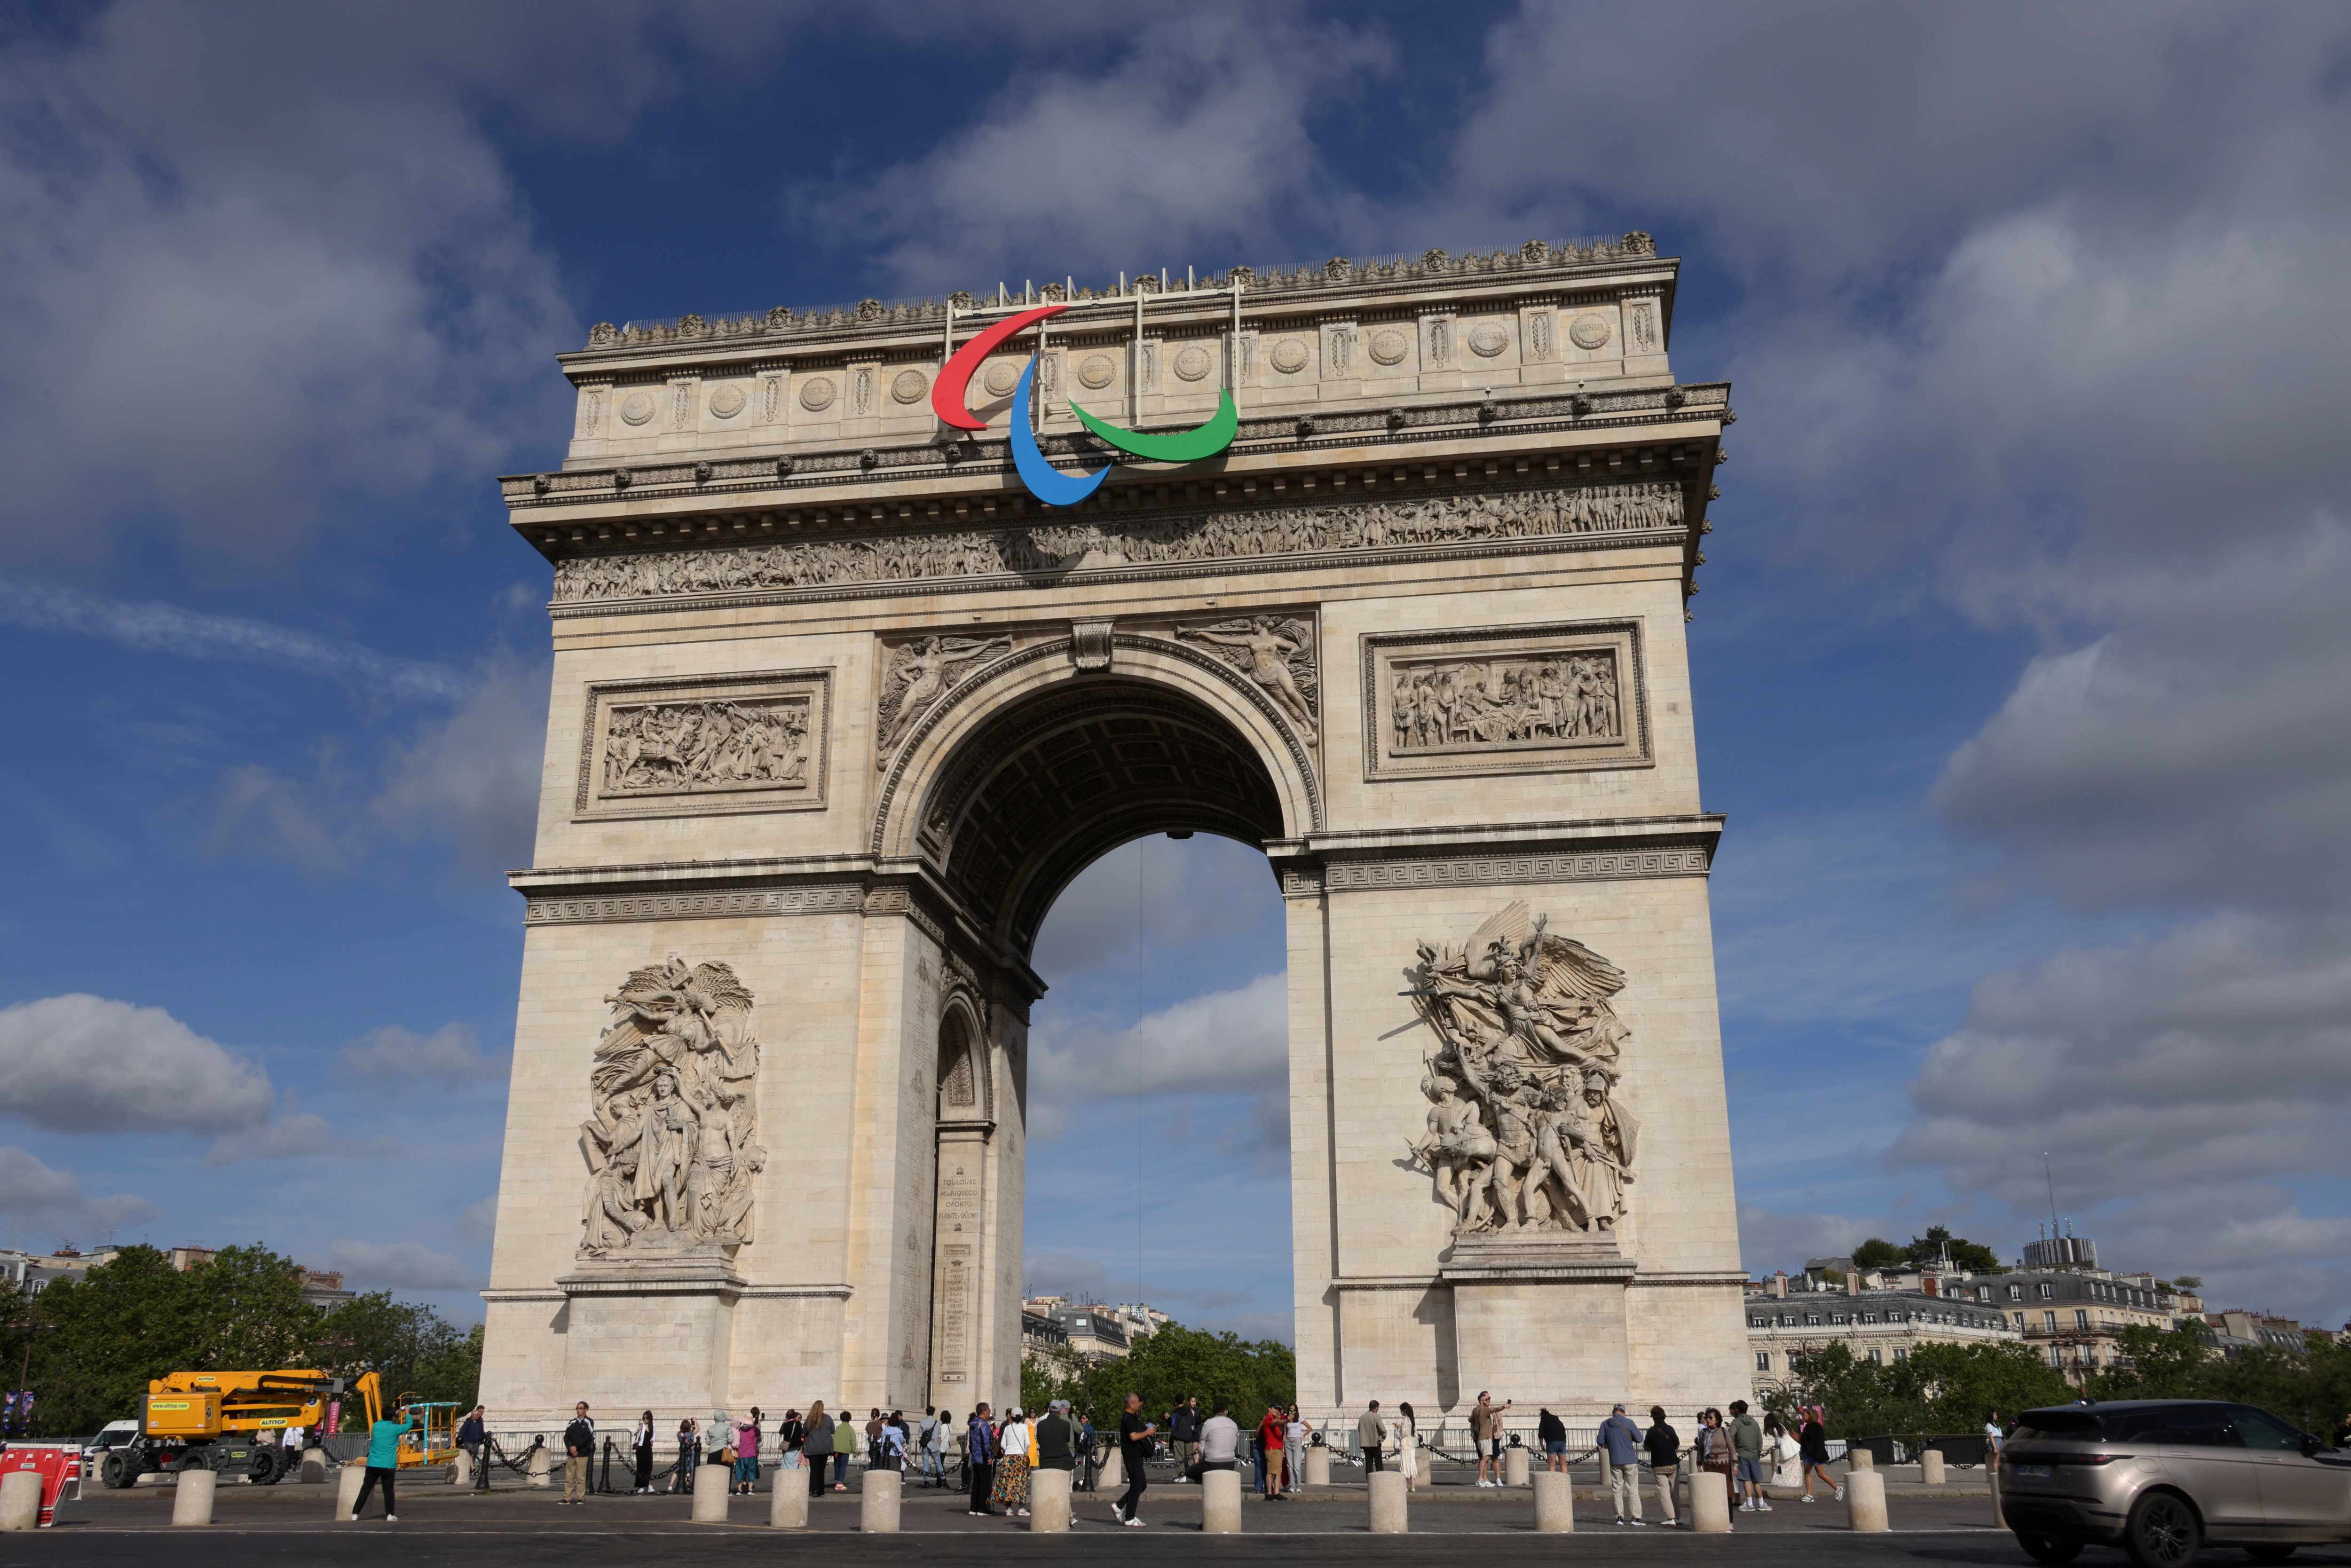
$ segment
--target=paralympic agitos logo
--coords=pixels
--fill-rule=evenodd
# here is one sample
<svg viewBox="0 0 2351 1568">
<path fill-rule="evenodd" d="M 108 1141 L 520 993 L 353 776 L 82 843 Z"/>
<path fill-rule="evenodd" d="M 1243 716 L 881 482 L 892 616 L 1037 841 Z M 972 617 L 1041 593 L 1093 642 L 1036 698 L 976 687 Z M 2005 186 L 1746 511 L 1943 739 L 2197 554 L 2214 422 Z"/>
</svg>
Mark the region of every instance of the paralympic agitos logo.
<svg viewBox="0 0 2351 1568">
<path fill-rule="evenodd" d="M 1117 450 L 1152 462 L 1187 463 L 1216 455 L 1229 447 L 1238 432 L 1237 408 L 1229 390 L 1219 388 L 1219 409 L 1210 420 L 1189 430 L 1159 434 L 1134 432 L 1094 416 L 1071 400 L 1070 409 L 1090 432 Z M 1050 506 L 1071 506 L 1092 496 L 1109 475 L 1111 464 L 1090 475 L 1067 475 L 1048 464 L 1032 429 L 1031 399 L 1039 356 L 1033 352 L 1019 379 L 1011 413 L 1009 437 L 1016 467 L 1026 487 L 1040 501 Z M 1050 305 L 1022 311 L 981 331 L 949 358 L 933 385 L 932 404 L 938 418 L 952 427 L 970 431 L 985 430 L 987 423 L 972 415 L 966 405 L 968 380 L 990 352 L 1025 329 L 1070 308 L 1066 305 Z"/>
</svg>

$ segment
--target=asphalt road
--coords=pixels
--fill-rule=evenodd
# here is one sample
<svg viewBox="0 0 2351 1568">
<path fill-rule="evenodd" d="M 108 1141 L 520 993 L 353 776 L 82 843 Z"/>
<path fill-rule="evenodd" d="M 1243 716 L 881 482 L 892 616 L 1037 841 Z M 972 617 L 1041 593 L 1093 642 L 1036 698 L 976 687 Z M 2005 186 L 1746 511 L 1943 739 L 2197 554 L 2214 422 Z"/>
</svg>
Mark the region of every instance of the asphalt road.
<svg viewBox="0 0 2351 1568">
<path fill-rule="evenodd" d="M 1020 1520 L 971 1518 L 960 1495 L 916 1490 L 904 1500 L 901 1535 L 860 1535 L 857 1497 L 831 1493 L 813 1506 L 808 1532 L 768 1531 L 767 1497 L 737 1500 L 730 1526 L 693 1525 L 687 1498 L 600 1496 L 577 1508 L 558 1506 L 556 1492 L 514 1487 L 480 1498 L 440 1485 L 404 1488 L 399 1523 L 383 1523 L 377 1504 L 360 1525 L 335 1521 L 329 1489 L 291 1485 L 222 1489 L 211 1528 L 172 1530 L 170 1488 L 92 1492 L 63 1505 L 56 1529 L 0 1537 L 0 1568 L 152 1568 L 163 1552 L 173 1568 L 314 1568 L 325 1550 L 340 1568 L 498 1565 L 517 1568 L 637 1568 L 689 1548 L 699 1568 L 771 1562 L 805 1552 L 831 1563 L 907 1563 L 912 1568 L 1071 1553 L 1114 1554 L 1140 1564 L 1262 1557 L 1269 1548 L 1246 1537 L 1276 1538 L 1283 1567 L 1425 1562 L 1436 1554 L 1474 1556 L 1480 1568 L 1556 1563 L 1564 1556 L 1635 1564 L 1819 1564 L 1896 1563 L 2017 1565 L 2028 1563 L 2009 1536 L 1990 1525 L 1988 1501 L 1979 1498 L 1901 1497 L 1890 1500 L 1894 1534 L 1854 1534 L 1841 1505 L 1779 1503 L 1771 1515 L 1737 1515 L 1729 1539 L 1657 1527 L 1619 1528 L 1604 1500 L 1579 1497 L 1576 1534 L 1566 1539 L 1534 1534 L 1531 1494 L 1441 1487 L 1415 1498 L 1411 1537 L 1370 1536 L 1362 1487 L 1339 1486 L 1294 1501 L 1246 1503 L 1243 1539 L 1201 1537 L 1194 1489 L 1155 1484 L 1143 1505 L 1147 1529 L 1132 1531 L 1110 1522 L 1107 1494 L 1078 1500 L 1078 1523 L 1068 1537 L 1030 1535 Z M 2301 1552 L 2296 1563 L 2351 1565 L 2351 1547 Z M 2080 1560 L 2084 1568 L 2124 1563 L 2120 1553 L 2092 1549 Z M 2206 1561 L 2234 1565 L 2249 1561 L 2237 1552 L 2210 1551 Z M 1435 1547 L 1430 1537 L 1475 1537 Z"/>
</svg>

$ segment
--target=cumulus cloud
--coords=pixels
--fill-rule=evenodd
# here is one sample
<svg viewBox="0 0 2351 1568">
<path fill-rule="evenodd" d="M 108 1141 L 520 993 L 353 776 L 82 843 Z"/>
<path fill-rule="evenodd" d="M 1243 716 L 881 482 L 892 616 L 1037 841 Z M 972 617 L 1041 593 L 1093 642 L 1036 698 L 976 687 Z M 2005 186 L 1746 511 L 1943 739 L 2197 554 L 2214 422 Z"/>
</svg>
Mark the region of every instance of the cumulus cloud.
<svg viewBox="0 0 2351 1568">
<path fill-rule="evenodd" d="M 51 1130 L 72 1132 L 162 1130 L 219 1133 L 253 1128 L 267 1121 L 273 1101 L 271 1082 L 263 1069 L 195 1032 L 163 1010 L 82 994 L 68 994 L 0 1009 L 0 1112 Z"/>
<path fill-rule="evenodd" d="M 1064 1036 L 1042 1028 L 1032 1039 L 1030 1068 L 1032 1139 L 1058 1137 L 1082 1104 L 1122 1098 L 1248 1094 L 1263 1103 L 1259 1120 L 1287 1136 L 1288 1028 L 1286 976 L 1276 974 L 1258 977 L 1239 988 L 1209 992 L 1148 1014 L 1123 1030 L 1079 1030 Z"/>
<path fill-rule="evenodd" d="M 1897 1163 L 1937 1169 L 1954 1191 L 1991 1201 L 2019 1216 L 2046 1213 L 2045 1154 L 2064 1210 L 2098 1218 L 2104 1257 L 2205 1275 L 2219 1288 L 2263 1288 L 2281 1309 L 2328 1312 L 2351 1281 L 2341 1266 L 2351 1220 L 2301 1213 L 2288 1184 L 2351 1174 L 2339 1132 L 2351 1098 L 2351 924 L 2235 914 L 2213 917 L 2140 946 L 2067 950 L 2032 970 L 1997 974 L 1978 987 L 1967 1026 L 1930 1049 L 1914 1089 L 1915 1113 L 1892 1151 Z"/>
<path fill-rule="evenodd" d="M 100 1234 L 156 1214 L 156 1208 L 145 1199 L 128 1193 L 96 1197 L 86 1194 L 78 1176 L 50 1167 L 20 1146 L 0 1146 L 0 1214 L 60 1236 Z"/>
<path fill-rule="evenodd" d="M 507 1058 L 484 1053 L 473 1026 L 452 1021 L 425 1037 L 394 1025 L 381 1028 L 340 1050 L 335 1069 L 339 1076 L 355 1085 L 381 1090 L 428 1088 L 453 1090 L 487 1082 L 503 1082 L 509 1071 Z"/>
<path fill-rule="evenodd" d="M 348 1284 L 363 1289 L 435 1291 L 466 1289 L 479 1282 L 473 1270 L 454 1257 L 414 1242 L 384 1243 L 336 1239 L 329 1248 L 332 1266 L 343 1273 Z"/>
<path fill-rule="evenodd" d="M 1078 973 L 1136 952 L 1146 940 L 1157 950 L 1178 949 L 1242 931 L 1263 917 L 1273 883 L 1267 861 L 1255 848 L 1206 836 L 1178 843 L 1157 835 L 1121 846 L 1085 869 L 1054 903 L 1040 932 L 1031 962 L 1056 986 Z"/>
<path fill-rule="evenodd" d="M 409 739 L 392 743 L 372 769 L 352 764 L 339 750 L 323 749 L 310 776 L 298 779 L 263 765 L 245 765 L 224 774 L 207 841 L 212 851 L 282 861 L 319 875 L 346 873 L 386 843 L 433 841 L 448 846 L 454 873 L 475 879 L 528 861 L 537 815 L 547 708 L 548 664 L 500 654 L 485 663 L 454 712 L 423 724 Z"/>
<path fill-rule="evenodd" d="M 911 287 L 992 287 L 996 272 L 1039 265 L 1134 272 L 1168 266 L 1291 263 L 1304 258 L 1233 253 L 1267 234 L 1331 231 L 1342 199 L 1307 123 L 1312 112 L 1387 70 L 1394 53 L 1376 34 L 1343 24 L 1306 25 L 1275 11 L 1194 7 L 1171 19 L 1142 21 L 1109 68 L 1022 70 L 975 119 L 927 156 L 854 183 L 805 187 L 798 194 L 808 221 L 867 245 L 881 240 L 883 261 Z M 1050 254 L 1039 251 L 1039 236 L 1050 235 Z"/>
</svg>

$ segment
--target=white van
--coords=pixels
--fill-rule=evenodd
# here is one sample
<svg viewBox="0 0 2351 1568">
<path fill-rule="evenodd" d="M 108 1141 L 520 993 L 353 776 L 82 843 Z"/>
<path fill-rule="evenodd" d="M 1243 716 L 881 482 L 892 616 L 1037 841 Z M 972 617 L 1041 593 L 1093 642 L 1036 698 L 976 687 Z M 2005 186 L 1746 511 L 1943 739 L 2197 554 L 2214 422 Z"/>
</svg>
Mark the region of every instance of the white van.
<svg viewBox="0 0 2351 1568">
<path fill-rule="evenodd" d="M 99 1465 L 109 1451 L 126 1445 L 140 1435 L 140 1424 L 135 1418 L 110 1423 L 101 1429 L 84 1448 L 82 1456 L 82 1473 L 87 1478 L 94 1478 Z"/>
</svg>

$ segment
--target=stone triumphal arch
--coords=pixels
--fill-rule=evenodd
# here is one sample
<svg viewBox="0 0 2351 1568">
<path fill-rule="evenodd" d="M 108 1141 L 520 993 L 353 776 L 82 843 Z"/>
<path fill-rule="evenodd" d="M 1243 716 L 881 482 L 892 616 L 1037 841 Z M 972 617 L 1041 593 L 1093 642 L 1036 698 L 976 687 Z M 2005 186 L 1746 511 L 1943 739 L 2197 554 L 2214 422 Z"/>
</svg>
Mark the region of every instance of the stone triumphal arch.
<svg viewBox="0 0 2351 1568">
<path fill-rule="evenodd" d="M 562 467 L 502 481 L 516 531 L 553 563 L 555 666 L 536 855 L 519 873 L 527 933 L 483 1377 L 486 1399 L 510 1418 L 595 1405 L 674 1414 L 828 1398 L 903 1407 L 1016 1397 L 1031 945 L 1052 898 L 1094 857 L 1144 834 L 1207 831 L 1263 847 L 1287 907 L 1296 1333 L 1302 1399 L 1322 1409 L 1405 1398 L 1443 1411 L 1489 1387 L 1587 1415 L 1620 1397 L 1719 1401 L 1748 1383 L 1706 880 L 1721 821 L 1700 810 L 1683 622 L 1729 407 L 1724 383 L 1677 382 L 1667 355 L 1677 266 L 1639 235 L 1508 253 L 1014 294 L 606 327 L 562 361 L 578 409 Z M 1071 401 L 1133 431 L 1186 429 L 1238 404 L 1230 447 L 1189 465 L 1127 463 L 1080 506 L 1040 505 L 1008 460 L 1010 403 L 1033 361 L 1035 439 L 1066 474 L 1100 468 L 1111 454 L 1071 416 Z M 1004 341 L 970 379 L 971 433 L 944 423 L 929 397 L 950 353 L 1042 296 L 1070 308 Z"/>
</svg>

